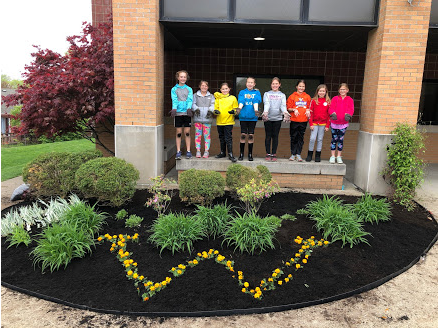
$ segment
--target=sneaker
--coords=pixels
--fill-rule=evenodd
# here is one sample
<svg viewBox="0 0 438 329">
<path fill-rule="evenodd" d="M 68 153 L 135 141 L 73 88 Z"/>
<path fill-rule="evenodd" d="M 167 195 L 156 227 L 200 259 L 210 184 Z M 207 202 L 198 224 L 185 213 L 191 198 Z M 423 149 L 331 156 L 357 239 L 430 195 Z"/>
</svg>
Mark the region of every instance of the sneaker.
<svg viewBox="0 0 438 329">
<path fill-rule="evenodd" d="M 196 158 L 201 158 L 201 153 L 202 152 L 198 151 L 196 153 Z"/>
<path fill-rule="evenodd" d="M 337 163 L 339 164 L 343 164 L 342 158 L 343 157 L 339 156 L 337 158 Z"/>
<path fill-rule="evenodd" d="M 270 154 L 266 154 L 265 159 L 267 161 L 271 161 L 271 155 Z"/>
<path fill-rule="evenodd" d="M 298 162 L 302 162 L 303 160 L 301 156 L 302 155 L 297 154 L 299 155 L 296 155 L 297 159 Z"/>
<path fill-rule="evenodd" d="M 277 157 L 276 154 L 272 154 L 271 157 L 271 161 L 276 162 L 277 161 Z"/>
<path fill-rule="evenodd" d="M 175 160 L 176 159 L 177 160 L 181 160 L 181 155 L 182 157 L 181 151 L 178 151 L 176 154 Z"/>
<path fill-rule="evenodd" d="M 295 159 L 295 155 L 291 155 L 291 158 L 290 156 L 289 161 L 294 161 Z"/>
<path fill-rule="evenodd" d="M 208 158 L 209 156 L 209 151 L 205 151 L 203 157 L 204 158 Z"/>
<path fill-rule="evenodd" d="M 329 162 L 330 164 L 334 164 L 335 162 L 335 156 L 331 156 L 329 160 Z"/>
<path fill-rule="evenodd" d="M 187 159 L 191 159 L 192 157 L 192 155 L 190 151 L 187 151 L 186 156 Z"/>
</svg>

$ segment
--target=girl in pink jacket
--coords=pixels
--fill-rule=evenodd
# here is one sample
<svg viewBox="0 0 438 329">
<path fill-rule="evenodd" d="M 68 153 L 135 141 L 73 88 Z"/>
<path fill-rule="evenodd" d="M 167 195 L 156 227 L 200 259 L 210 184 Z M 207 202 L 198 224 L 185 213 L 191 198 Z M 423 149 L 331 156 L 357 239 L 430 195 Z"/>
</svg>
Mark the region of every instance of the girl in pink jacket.
<svg viewBox="0 0 438 329">
<path fill-rule="evenodd" d="M 336 162 L 340 164 L 343 163 L 341 155 L 342 154 L 344 137 L 346 131 L 350 121 L 354 113 L 354 102 L 352 98 L 346 95 L 349 91 L 348 85 L 346 83 L 342 83 L 339 88 L 339 95 L 334 97 L 331 101 L 329 112 L 330 116 L 330 123 L 332 136 L 331 147 L 331 156 L 329 162 L 333 164 Z M 337 157 L 335 157 L 336 147 L 338 151 Z"/>
</svg>

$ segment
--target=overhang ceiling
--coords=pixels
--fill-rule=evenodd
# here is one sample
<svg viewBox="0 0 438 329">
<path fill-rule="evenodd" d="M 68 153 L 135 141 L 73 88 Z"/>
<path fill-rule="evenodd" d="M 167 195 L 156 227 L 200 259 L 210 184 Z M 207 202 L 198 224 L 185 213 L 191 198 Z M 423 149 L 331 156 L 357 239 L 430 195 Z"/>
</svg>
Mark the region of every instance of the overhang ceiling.
<svg viewBox="0 0 438 329">
<path fill-rule="evenodd" d="M 323 51 L 354 51 L 365 52 L 367 47 L 368 33 L 376 27 L 368 26 L 317 26 L 261 24 L 213 23 L 173 22 L 161 22 L 165 28 L 165 50 L 183 50 L 187 48 L 221 47 L 234 48 L 259 49 L 316 50 Z M 438 29 L 430 29 L 427 53 L 438 53 Z M 255 41 L 253 37 L 263 36 L 265 41 Z"/>
</svg>

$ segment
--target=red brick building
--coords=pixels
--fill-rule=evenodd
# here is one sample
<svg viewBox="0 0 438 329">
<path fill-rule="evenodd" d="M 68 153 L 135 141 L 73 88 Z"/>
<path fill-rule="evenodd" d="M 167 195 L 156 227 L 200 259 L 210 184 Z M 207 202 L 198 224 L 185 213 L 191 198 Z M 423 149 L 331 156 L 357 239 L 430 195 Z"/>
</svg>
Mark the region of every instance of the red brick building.
<svg viewBox="0 0 438 329">
<path fill-rule="evenodd" d="M 346 82 L 350 88 L 349 94 L 355 101 L 355 115 L 346 135 L 343 155 L 345 159 L 356 159 L 355 183 L 367 191 L 380 192 L 382 183 L 379 173 L 385 160 L 385 145 L 391 140 L 389 133 L 397 122 L 420 123 L 419 128 L 425 131 L 428 138 L 425 160 L 438 163 L 438 0 L 332 0 L 279 0 L 275 2 L 256 0 L 199 1 L 191 0 L 92 0 L 93 23 L 101 22 L 109 11 L 113 13 L 114 35 L 116 119 L 114 144 L 116 156 L 124 158 L 134 164 L 141 172 L 141 183 L 146 183 L 149 177 L 163 173 L 165 160 L 163 150 L 165 142 L 174 140 L 173 120 L 167 114 L 171 110 L 170 90 L 175 83 L 174 73 L 182 69 L 188 70 L 191 78 L 188 83 L 195 91 L 200 79 L 210 81 L 210 91 L 217 91 L 224 80 L 234 86 L 233 94 L 237 93 L 239 77 L 255 76 L 260 90 L 273 76 L 280 76 L 284 82 L 302 78 L 314 83 L 323 82 L 328 86 L 331 97 L 336 96 L 339 83 Z M 264 156 L 264 125 L 259 121 L 255 134 L 255 156 Z M 286 124 L 280 133 L 279 157 L 289 157 L 289 134 Z M 217 131 L 212 129 L 211 153 L 218 152 Z M 330 138 L 328 133 L 324 138 L 323 159 L 328 159 Z M 307 151 L 309 136 L 307 131 L 303 153 Z M 306 92 L 313 96 L 314 88 L 308 85 Z M 240 136 L 240 128 L 236 125 L 233 135 Z M 265 37 L 264 41 L 253 40 L 258 36 Z M 238 138 L 234 138 L 235 149 L 239 143 Z"/>
</svg>

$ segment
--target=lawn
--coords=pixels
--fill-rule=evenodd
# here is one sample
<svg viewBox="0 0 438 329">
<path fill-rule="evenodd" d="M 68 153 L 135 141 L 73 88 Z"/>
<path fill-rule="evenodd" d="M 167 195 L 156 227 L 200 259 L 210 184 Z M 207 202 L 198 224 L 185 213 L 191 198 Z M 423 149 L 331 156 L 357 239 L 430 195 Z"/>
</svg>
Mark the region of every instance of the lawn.
<svg viewBox="0 0 438 329">
<path fill-rule="evenodd" d="M 95 149 L 95 144 L 85 139 L 77 140 L 42 144 L 12 147 L 1 147 L 1 182 L 18 176 L 21 176 L 23 167 L 38 156 L 45 153 L 57 151 L 58 152 L 76 152 Z"/>
</svg>

